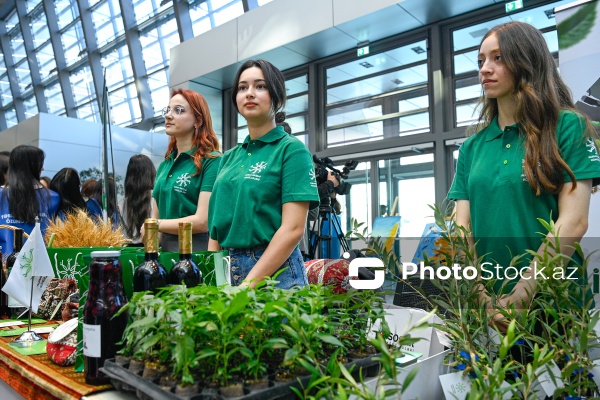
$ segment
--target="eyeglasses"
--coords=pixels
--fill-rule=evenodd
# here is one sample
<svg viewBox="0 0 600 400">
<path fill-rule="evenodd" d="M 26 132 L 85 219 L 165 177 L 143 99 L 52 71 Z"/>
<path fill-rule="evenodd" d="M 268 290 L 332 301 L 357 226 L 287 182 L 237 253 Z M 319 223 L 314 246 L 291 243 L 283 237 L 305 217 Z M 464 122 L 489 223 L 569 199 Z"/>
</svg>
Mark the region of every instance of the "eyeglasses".
<svg viewBox="0 0 600 400">
<path fill-rule="evenodd" d="M 180 115 L 186 111 L 184 107 L 182 106 L 176 105 L 172 110 L 169 106 L 162 109 L 162 116 L 165 117 L 169 112 L 173 111 L 172 114 Z"/>
</svg>

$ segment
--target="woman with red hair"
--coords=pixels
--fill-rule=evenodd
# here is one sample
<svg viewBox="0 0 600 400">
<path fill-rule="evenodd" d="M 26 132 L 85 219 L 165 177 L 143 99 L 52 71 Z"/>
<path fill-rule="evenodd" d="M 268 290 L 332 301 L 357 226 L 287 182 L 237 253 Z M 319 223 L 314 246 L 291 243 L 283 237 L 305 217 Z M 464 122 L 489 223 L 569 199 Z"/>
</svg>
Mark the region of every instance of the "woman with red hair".
<svg viewBox="0 0 600 400">
<path fill-rule="evenodd" d="M 208 205 L 219 165 L 220 147 L 212 125 L 211 115 L 206 101 L 202 95 L 190 90 L 178 89 L 173 91 L 168 107 L 164 108 L 162 113 L 165 119 L 166 132 L 171 138 L 165 156 L 165 160 L 159 165 L 152 195 L 153 199 L 152 217 L 158 219 L 159 230 L 162 234 L 160 245 L 163 251 L 178 251 L 178 232 L 179 222 L 192 222 L 193 244 L 193 251 L 205 251 L 208 246 Z M 140 231 L 143 235 L 143 226 Z"/>
</svg>

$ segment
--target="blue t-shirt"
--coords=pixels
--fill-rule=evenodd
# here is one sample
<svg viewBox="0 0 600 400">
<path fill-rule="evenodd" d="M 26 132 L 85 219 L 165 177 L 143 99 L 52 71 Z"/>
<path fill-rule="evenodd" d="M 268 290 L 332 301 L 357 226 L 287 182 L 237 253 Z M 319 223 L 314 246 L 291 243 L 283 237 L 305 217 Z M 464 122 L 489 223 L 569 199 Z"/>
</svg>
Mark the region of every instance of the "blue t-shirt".
<svg viewBox="0 0 600 400">
<path fill-rule="evenodd" d="M 39 208 L 39 214 L 41 231 L 44 235 L 50 221 L 56 217 L 60 201 L 59 194 L 51 190 L 43 188 L 37 188 L 36 192 Z M 28 223 L 15 219 L 10 213 L 9 208 L 8 197 L 3 193 L 6 188 L 2 187 L 0 190 L 0 224 L 9 225 L 22 229 L 25 233 L 30 234 L 36 223 Z M 0 229 L 0 246 L 2 246 L 2 253 L 6 256 L 13 252 L 14 246 L 14 235 L 12 230 L 4 229 Z"/>
</svg>

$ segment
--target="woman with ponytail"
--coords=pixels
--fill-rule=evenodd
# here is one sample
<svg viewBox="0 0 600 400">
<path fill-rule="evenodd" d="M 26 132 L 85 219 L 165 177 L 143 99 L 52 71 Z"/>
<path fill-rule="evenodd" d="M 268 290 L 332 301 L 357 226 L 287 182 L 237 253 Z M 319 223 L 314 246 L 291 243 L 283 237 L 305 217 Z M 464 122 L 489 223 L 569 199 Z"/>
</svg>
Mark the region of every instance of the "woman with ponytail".
<svg viewBox="0 0 600 400">
<path fill-rule="evenodd" d="M 171 137 L 164 160 L 158 167 L 154 189 L 152 194 L 154 201 L 152 209 L 152 216 L 158 219 L 160 232 L 162 232 L 161 245 L 163 251 L 178 251 L 178 232 L 179 222 L 192 222 L 193 244 L 193 251 L 205 251 L 208 247 L 208 205 L 219 164 L 220 148 L 217 138 L 212 126 L 212 121 L 207 102 L 200 94 L 190 90 L 178 89 L 173 91 L 168 107 L 163 109 L 166 133 Z M 143 225 L 140 230 L 143 238 Z"/>
<path fill-rule="evenodd" d="M 592 187 L 600 183 L 600 160 L 595 142 L 596 132 L 587 119 L 575 109 L 569 89 L 560 77 L 553 58 L 540 31 L 528 24 L 520 22 L 510 22 L 493 28 L 483 37 L 478 54 L 479 76 L 483 91 L 482 104 L 477 133 L 466 140 L 460 148 L 456 174 L 448 197 L 456 201 L 456 223 L 471 230 L 480 264 L 487 262 L 494 278 L 502 278 L 492 287 L 482 288 L 482 300 L 489 301 L 491 292 L 501 295 L 500 304 L 505 307 L 527 308 L 536 291 L 536 277 L 534 267 L 545 251 L 544 238 L 555 243 L 552 235 L 539 221 L 553 221 L 556 233 L 560 236 L 560 252 L 568 257 L 574 254 L 573 244 L 581 240 L 587 229 L 590 200 Z M 502 273 L 510 266 L 516 267 L 522 274 L 515 279 L 503 282 L 503 278 L 515 276 Z M 528 249 L 538 253 L 538 257 L 527 254 Z"/>
<path fill-rule="evenodd" d="M 239 68 L 235 78 L 231 97 L 234 107 L 247 121 L 249 134 L 242 143 L 227 151 L 223 157 L 210 202 L 209 219 L 211 241 L 209 250 L 228 249 L 231 262 L 231 283 L 236 286 L 249 284 L 252 288 L 266 277 L 276 276 L 277 287 L 284 289 L 309 284 L 298 244 L 304 233 L 308 210 L 319 205 L 312 158 L 308 150 L 301 141 L 283 130 L 285 115 L 280 112 L 285 106 L 286 99 L 285 78 L 279 69 L 266 60 L 248 60 Z"/>
</svg>

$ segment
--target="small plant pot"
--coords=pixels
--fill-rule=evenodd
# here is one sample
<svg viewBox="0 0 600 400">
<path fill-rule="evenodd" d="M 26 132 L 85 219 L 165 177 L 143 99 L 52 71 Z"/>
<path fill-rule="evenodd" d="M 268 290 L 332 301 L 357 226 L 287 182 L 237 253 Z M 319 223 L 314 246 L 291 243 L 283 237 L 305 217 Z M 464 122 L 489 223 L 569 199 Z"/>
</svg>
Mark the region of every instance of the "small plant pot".
<svg viewBox="0 0 600 400">
<path fill-rule="evenodd" d="M 165 374 L 163 375 L 162 375 L 159 381 L 159 385 L 164 388 L 168 388 L 169 390 L 175 388 L 177 385 L 177 380 L 174 376 Z"/>
<path fill-rule="evenodd" d="M 232 384 L 225 386 L 224 386 L 219 389 L 219 393 L 223 396 L 228 397 L 240 397 L 244 395 L 243 384 L 241 383 L 234 383 L 236 384 Z"/>
<path fill-rule="evenodd" d="M 261 379 L 255 380 L 250 380 L 246 381 L 246 387 L 251 391 L 256 391 L 268 388 L 268 380 L 266 377 Z"/>
<path fill-rule="evenodd" d="M 145 367 L 142 376 L 144 378 L 153 380 L 159 378 L 166 373 L 167 370 L 165 366 L 159 364 L 154 362 L 147 362 L 146 364 L 145 362 Z"/>
<path fill-rule="evenodd" d="M 175 388 L 175 394 L 179 395 L 180 396 L 191 396 L 195 394 L 199 393 L 199 388 L 198 383 L 193 383 L 195 384 L 188 384 L 184 385 L 180 384 L 177 384 Z"/>
<path fill-rule="evenodd" d="M 115 357 L 115 364 L 124 368 L 125 368 L 126 365 L 130 363 L 131 359 L 131 358 L 127 356 L 117 355 Z"/>
<path fill-rule="evenodd" d="M 286 370 L 279 370 L 275 375 L 275 380 L 278 382 L 289 382 L 293 380 L 296 376 L 288 371 Z"/>
<path fill-rule="evenodd" d="M 129 371 L 137 375 L 141 375 L 145 367 L 145 363 L 143 361 L 139 360 L 132 359 L 129 364 Z"/>
</svg>

